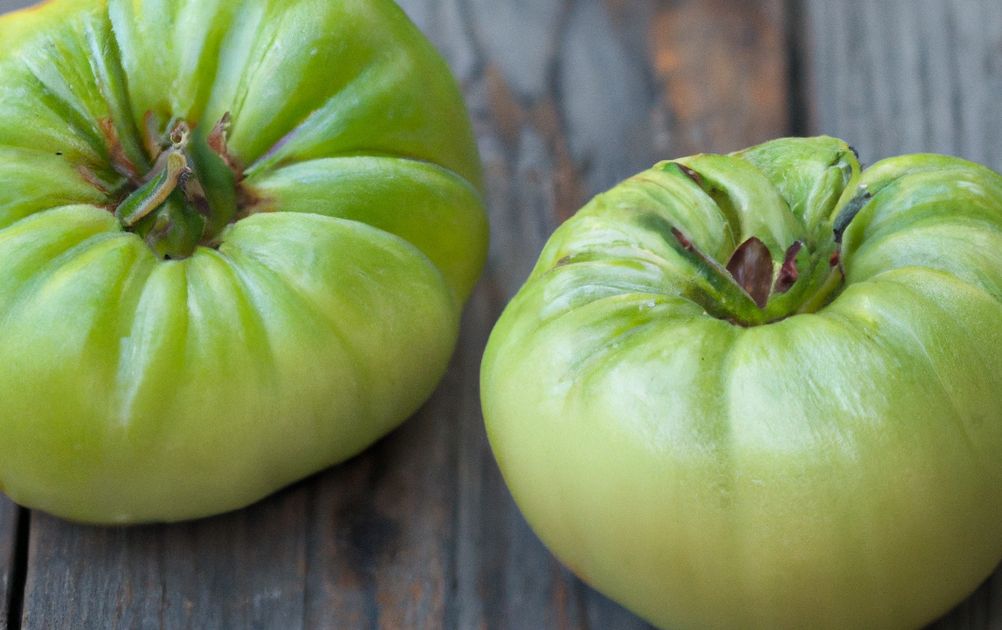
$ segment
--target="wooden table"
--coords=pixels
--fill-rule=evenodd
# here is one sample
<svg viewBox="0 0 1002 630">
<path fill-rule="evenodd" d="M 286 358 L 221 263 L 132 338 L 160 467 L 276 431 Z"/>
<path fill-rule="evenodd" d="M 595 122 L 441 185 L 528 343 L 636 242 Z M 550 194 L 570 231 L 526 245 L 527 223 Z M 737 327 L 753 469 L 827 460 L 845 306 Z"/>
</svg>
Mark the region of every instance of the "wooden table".
<svg viewBox="0 0 1002 630">
<path fill-rule="evenodd" d="M 591 195 L 660 159 L 702 151 L 730 151 L 779 135 L 831 133 L 855 143 L 865 161 L 910 150 L 954 153 L 1002 169 L 1002 2 L 995 0 L 404 0 L 403 6 L 438 45 L 464 86 L 486 168 L 493 238 L 489 265 L 466 312 L 461 340 L 449 373 L 431 401 L 403 427 L 354 460 L 312 477 L 244 511 L 188 524 L 117 529 L 80 527 L 0 501 L 0 629 L 57 627 L 396 628 L 628 629 L 648 626 L 572 577 L 551 557 L 527 527 L 507 493 L 486 443 L 478 401 L 477 370 L 488 332 L 503 306 L 523 281 L 547 236 Z M 1002 576 L 1000 572 L 933 628 L 1002 628 Z M 24 4 L 26 0 L 0 0 L 0 12 Z"/>
</svg>

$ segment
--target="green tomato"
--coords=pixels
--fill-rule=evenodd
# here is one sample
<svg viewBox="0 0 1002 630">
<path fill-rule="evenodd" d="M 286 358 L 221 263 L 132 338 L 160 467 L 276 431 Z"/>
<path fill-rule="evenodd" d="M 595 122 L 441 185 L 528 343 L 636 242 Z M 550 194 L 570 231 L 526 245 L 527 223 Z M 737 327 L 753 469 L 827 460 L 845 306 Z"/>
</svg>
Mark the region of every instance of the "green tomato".
<svg viewBox="0 0 1002 630">
<path fill-rule="evenodd" d="M 482 371 L 483 408 L 491 445 L 510 489 L 532 527 L 553 552 L 583 579 L 658 626 L 677 628 L 910 628 L 931 620 L 970 593 L 1002 559 L 1002 176 L 959 158 L 913 154 L 881 161 L 862 173 L 852 149 L 838 139 L 778 139 L 729 156 L 701 155 L 659 164 L 598 196 L 554 233 L 526 284 L 506 309 L 489 340 Z"/>
<path fill-rule="evenodd" d="M 484 263 L 487 231 L 475 142 L 460 94 L 443 61 L 393 1 L 381 0 L 56 0 L 0 19 L 0 448 L 0 485 L 16 502 L 71 519 L 93 522 L 171 521 L 208 515 L 245 506 L 284 485 L 350 457 L 399 424 L 429 396 L 445 369 L 457 337 L 458 315 Z"/>
</svg>

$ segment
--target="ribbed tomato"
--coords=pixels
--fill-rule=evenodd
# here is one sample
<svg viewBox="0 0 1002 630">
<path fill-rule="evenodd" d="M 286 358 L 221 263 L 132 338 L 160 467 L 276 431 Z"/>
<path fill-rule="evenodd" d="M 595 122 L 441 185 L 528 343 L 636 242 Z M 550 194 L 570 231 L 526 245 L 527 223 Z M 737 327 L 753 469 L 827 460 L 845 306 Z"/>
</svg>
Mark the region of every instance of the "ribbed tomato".
<svg viewBox="0 0 1002 630">
<path fill-rule="evenodd" d="M 984 167 L 942 155 L 911 155 L 881 161 L 861 173 L 856 157 L 845 142 L 824 138 L 778 140 L 731 155 L 702 155 L 661 163 L 597 197 L 553 234 L 529 280 L 507 308 L 490 338 L 481 373 L 484 413 L 494 453 L 517 502 L 546 545 L 583 578 L 656 624 L 673 628 L 911 628 L 933 619 L 974 589 L 1002 559 L 1002 177 Z"/>
<path fill-rule="evenodd" d="M 443 61 L 391 0 L 55 0 L 0 19 L 0 420 L 0 486 L 19 503 L 73 519 L 96 522 L 167 521 L 201 516 L 241 507 L 296 479 L 352 456 L 400 423 L 426 399 L 443 373 L 456 339 L 459 312 L 482 267 L 487 242 L 477 151 L 461 97 Z"/>
</svg>

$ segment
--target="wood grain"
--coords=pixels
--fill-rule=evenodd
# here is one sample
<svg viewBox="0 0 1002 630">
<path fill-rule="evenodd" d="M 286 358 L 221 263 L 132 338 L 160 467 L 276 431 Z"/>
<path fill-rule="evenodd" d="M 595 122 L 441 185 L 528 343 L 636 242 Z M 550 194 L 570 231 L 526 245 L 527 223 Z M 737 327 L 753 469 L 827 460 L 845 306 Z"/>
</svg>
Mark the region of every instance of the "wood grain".
<svg viewBox="0 0 1002 630">
<path fill-rule="evenodd" d="M 0 13 L 8 12 L 21 7 L 31 4 L 31 0 L 0 0 Z"/>
<path fill-rule="evenodd" d="M 999 123 L 1002 97 L 1002 4 L 996 0 L 851 0 L 844 2 L 808 0 L 806 21 L 809 33 L 809 90 L 812 94 L 811 129 L 840 136 L 853 143 L 869 163 L 886 156 L 912 152 L 937 152 L 963 156 L 1002 171 L 1002 127 Z"/>
<path fill-rule="evenodd" d="M 19 596 L 15 582 L 15 572 L 18 558 L 17 549 L 18 508 L 6 498 L 0 495 L 0 630 L 6 630 L 9 626 L 9 615 L 14 597 Z"/>
<path fill-rule="evenodd" d="M 865 163 L 907 152 L 937 152 L 956 155 L 1002 170 L 1002 4 L 996 0 L 849 0 L 845 2 L 807 0 L 803 17 L 805 58 L 803 83 L 810 132 L 836 135 L 855 145 Z M 1002 566 L 968 599 L 934 625 L 929 630 L 1002 628 Z"/>
<path fill-rule="evenodd" d="M 56 626 L 125 628 L 236 627 L 287 627 L 288 621 L 302 619 L 303 588 L 305 561 L 305 488 L 299 485 L 246 511 L 188 524 L 131 528 L 97 528 L 74 525 L 39 513 L 33 514 L 29 548 L 29 565 L 24 597 L 23 628 L 48 628 Z"/>
</svg>

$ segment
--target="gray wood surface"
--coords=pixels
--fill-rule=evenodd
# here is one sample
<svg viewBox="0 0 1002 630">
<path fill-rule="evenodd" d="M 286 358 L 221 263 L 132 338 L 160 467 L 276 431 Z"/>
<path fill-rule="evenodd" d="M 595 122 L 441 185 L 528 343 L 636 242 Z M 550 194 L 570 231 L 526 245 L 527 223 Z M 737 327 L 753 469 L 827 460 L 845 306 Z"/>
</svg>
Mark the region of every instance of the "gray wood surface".
<svg viewBox="0 0 1002 630">
<path fill-rule="evenodd" d="M 24 567 L 14 567 L 17 512 L 0 499 L 0 580 L 14 568 L 27 573 L 23 592 L 13 592 L 20 627 L 203 628 L 647 628 L 646 624 L 575 579 L 546 552 L 512 504 L 488 449 L 480 415 L 477 380 L 481 353 L 496 316 L 524 279 L 549 233 L 593 194 L 659 159 L 701 151 L 726 151 L 792 132 L 833 132 L 856 144 L 867 161 L 906 150 L 946 150 L 1002 168 L 1000 109 L 1002 98 L 1002 18 L 997 0 L 829 2 L 817 0 L 400 0 L 405 9 L 438 45 L 462 83 L 476 128 L 486 173 L 492 238 L 489 266 L 466 311 L 460 344 L 448 374 L 431 401 L 403 427 L 363 454 L 240 512 L 187 524 L 121 529 L 80 527 L 37 513 L 31 516 Z M 1002 626 L 1002 578 L 996 577 L 936 627 L 982 629 Z M 0 0 L 0 12 L 24 1 Z"/>
<path fill-rule="evenodd" d="M 810 115 L 813 129 L 850 139 L 866 161 L 909 152 L 936 152 L 961 156 L 1002 170 L 1002 2 L 997 0 L 807 0 L 807 22 L 809 57 L 807 78 L 812 104 Z"/>
<path fill-rule="evenodd" d="M 16 589 L 14 572 L 17 562 L 17 530 L 18 508 L 6 498 L 0 495 L 0 630 L 8 630 L 8 612 Z"/>
</svg>

